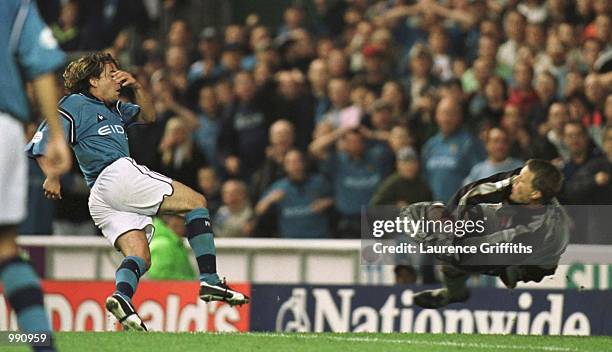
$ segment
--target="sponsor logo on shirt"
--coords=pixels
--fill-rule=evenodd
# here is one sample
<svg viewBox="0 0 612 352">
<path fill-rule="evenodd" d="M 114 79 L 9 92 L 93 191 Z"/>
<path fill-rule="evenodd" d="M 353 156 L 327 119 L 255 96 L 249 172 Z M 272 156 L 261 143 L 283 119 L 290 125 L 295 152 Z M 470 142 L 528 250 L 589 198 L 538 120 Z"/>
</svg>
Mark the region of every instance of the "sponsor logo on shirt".
<svg viewBox="0 0 612 352">
<path fill-rule="evenodd" d="M 349 176 L 344 178 L 344 186 L 351 188 L 368 188 L 376 186 L 380 180 L 380 175 L 371 175 L 366 177 L 361 177 Z"/>
<path fill-rule="evenodd" d="M 98 134 L 102 136 L 108 135 L 113 133 L 120 134 L 125 134 L 125 131 L 122 125 L 106 125 L 101 127 L 98 130 Z"/>
<path fill-rule="evenodd" d="M 241 130 L 257 128 L 265 123 L 263 114 L 259 113 L 247 114 L 238 113 L 235 120 L 234 125 L 237 130 Z"/>
</svg>

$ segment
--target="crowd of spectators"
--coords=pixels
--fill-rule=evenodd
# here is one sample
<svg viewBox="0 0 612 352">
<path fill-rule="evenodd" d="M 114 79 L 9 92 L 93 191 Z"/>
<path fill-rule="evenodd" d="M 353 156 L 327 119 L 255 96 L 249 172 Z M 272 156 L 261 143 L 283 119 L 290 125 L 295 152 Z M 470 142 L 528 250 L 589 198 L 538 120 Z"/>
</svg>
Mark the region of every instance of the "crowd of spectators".
<svg viewBox="0 0 612 352">
<path fill-rule="evenodd" d="M 612 46 L 612 3 L 608 0 L 415 0 L 312 0 L 313 14 L 298 5 L 286 7 L 280 27 L 263 26 L 257 13 L 249 15 L 244 22 L 220 27 L 192 28 L 185 19 L 175 18 L 166 32 L 144 37 L 134 44 L 133 31 L 115 29 L 107 47 L 92 48 L 82 40 L 91 26 L 78 19 L 90 5 L 67 0 L 50 24 L 54 35 L 66 50 L 104 49 L 112 53 L 152 93 L 158 120 L 152 125 L 138 125 L 128 130 L 132 155 L 136 160 L 205 194 L 214 217 L 215 232 L 218 237 L 359 238 L 362 205 L 401 205 L 430 200 L 447 201 L 460 186 L 498 172 L 512 170 L 531 157 L 552 160 L 563 172 L 566 182 L 561 199 L 564 204 L 612 205 L 612 80 L 607 73 Z M 64 189 L 85 203 L 72 202 L 68 196 L 58 207 L 55 231 L 70 232 L 61 222 L 81 212 L 61 210 L 78 204 L 86 210 L 86 194 L 81 183 L 71 180 Z M 612 243 L 612 234 L 598 238 L 576 235 L 572 242 Z M 103 7 L 100 23 L 113 23 L 113 12 Z M 84 233 L 83 216 L 72 219 L 75 233 Z M 163 1 L 170 8 L 176 1 Z"/>
</svg>

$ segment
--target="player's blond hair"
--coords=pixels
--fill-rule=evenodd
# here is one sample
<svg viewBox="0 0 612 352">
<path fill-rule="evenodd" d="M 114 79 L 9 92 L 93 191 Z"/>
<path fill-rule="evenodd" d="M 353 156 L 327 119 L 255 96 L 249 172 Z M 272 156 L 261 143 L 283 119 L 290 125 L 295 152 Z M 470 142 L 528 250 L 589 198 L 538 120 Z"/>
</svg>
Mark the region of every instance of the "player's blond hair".
<svg viewBox="0 0 612 352">
<path fill-rule="evenodd" d="M 90 88 L 89 79 L 100 77 L 104 70 L 104 64 L 111 63 L 118 67 L 116 60 L 109 53 L 97 52 L 82 57 L 69 63 L 63 74 L 65 88 L 71 93 L 85 92 Z"/>
</svg>

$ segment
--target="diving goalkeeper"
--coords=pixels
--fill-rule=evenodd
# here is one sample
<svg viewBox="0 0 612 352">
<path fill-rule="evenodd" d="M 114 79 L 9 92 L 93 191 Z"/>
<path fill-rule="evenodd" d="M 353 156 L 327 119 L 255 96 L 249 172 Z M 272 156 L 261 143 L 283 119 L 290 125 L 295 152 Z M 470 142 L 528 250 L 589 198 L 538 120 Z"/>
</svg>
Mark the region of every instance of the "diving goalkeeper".
<svg viewBox="0 0 612 352">
<path fill-rule="evenodd" d="M 440 203 L 416 203 L 404 209 L 401 214 L 413 220 L 484 220 L 486 231 L 479 233 L 474 232 L 461 236 L 451 233 L 418 233 L 412 238 L 426 246 L 454 245 L 471 246 L 510 244 L 529 245 L 532 249 L 529 253 L 515 254 L 493 254 L 489 253 L 437 255 L 444 263 L 442 269 L 444 288 L 415 293 L 414 302 L 424 308 L 439 308 L 455 302 L 465 302 L 469 297 L 469 291 L 465 282 L 471 273 L 499 276 L 508 288 L 514 288 L 518 282 L 541 281 L 545 276 L 552 275 L 555 271 L 561 255 L 565 250 L 569 241 L 571 223 L 568 216 L 555 197 L 562 187 L 563 178 L 560 172 L 548 161 L 533 159 L 527 162 L 524 167 L 510 172 L 497 174 L 465 186 L 456 193 L 447 206 Z"/>
</svg>

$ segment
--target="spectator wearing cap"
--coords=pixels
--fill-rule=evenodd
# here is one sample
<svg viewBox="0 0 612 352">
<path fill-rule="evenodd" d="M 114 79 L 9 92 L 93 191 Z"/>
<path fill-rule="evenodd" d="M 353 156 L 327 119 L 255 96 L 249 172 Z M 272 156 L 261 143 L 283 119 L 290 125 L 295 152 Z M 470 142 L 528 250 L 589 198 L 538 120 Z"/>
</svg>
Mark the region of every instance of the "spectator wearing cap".
<svg viewBox="0 0 612 352">
<path fill-rule="evenodd" d="M 363 135 L 356 128 L 340 128 L 316 138 L 311 144 L 309 150 L 314 157 L 321 161 L 321 169 L 332 182 L 335 208 L 338 214 L 337 235 L 341 237 L 359 237 L 361 226 L 360 214 L 362 205 L 369 203 L 377 186 L 391 170 L 392 165 L 381 159 L 375 149 L 366 148 L 366 142 Z M 337 148 L 333 145 L 339 141 Z"/>
<path fill-rule="evenodd" d="M 332 191 L 327 181 L 321 174 L 308 174 L 303 154 L 298 150 L 294 149 L 286 153 L 283 163 L 286 176 L 275 182 L 268 188 L 254 210 L 258 216 L 262 216 L 275 205 L 277 224 L 280 236 L 284 238 L 327 238 L 330 234 L 328 210 L 333 204 Z"/>
<path fill-rule="evenodd" d="M 199 40 L 197 46 L 197 50 L 199 54 L 199 60 L 193 63 L 190 67 L 188 75 L 189 82 L 193 82 L 200 79 L 207 80 L 216 80 L 222 73 L 222 69 L 219 63 L 219 58 L 221 51 L 221 46 L 219 42 L 217 31 L 214 27 L 205 27 L 199 35 Z"/>
<path fill-rule="evenodd" d="M 500 128 L 496 127 L 490 129 L 487 133 L 485 148 L 487 153 L 487 159 L 477 164 L 471 169 L 470 173 L 465 179 L 463 183 L 465 185 L 488 177 L 498 173 L 509 171 L 522 167 L 524 163 L 520 160 L 509 157 L 510 145 L 507 132 Z"/>
<path fill-rule="evenodd" d="M 381 91 L 384 83 L 389 77 L 389 73 L 385 63 L 384 51 L 382 47 L 371 44 L 365 46 L 362 51 L 364 60 L 363 71 L 355 76 L 355 79 L 359 79 L 363 81 L 368 88 L 379 94 Z"/>
<path fill-rule="evenodd" d="M 423 180 L 420 174 L 420 165 L 416 151 L 410 147 L 404 147 L 397 152 L 396 159 L 396 168 L 395 172 L 385 179 L 375 192 L 370 203 L 372 205 L 394 205 L 401 208 L 414 203 L 432 200 L 432 194 L 427 182 Z"/>
<path fill-rule="evenodd" d="M 461 107 L 457 101 L 450 98 L 444 98 L 437 104 L 435 117 L 439 132 L 428 140 L 423 147 L 422 154 L 424 176 L 428 179 L 434 196 L 434 200 L 447 201 L 461 185 L 463 180 L 469 173 L 473 166 L 485 158 L 484 151 L 478 140 L 462 125 L 463 115 Z"/>
</svg>

